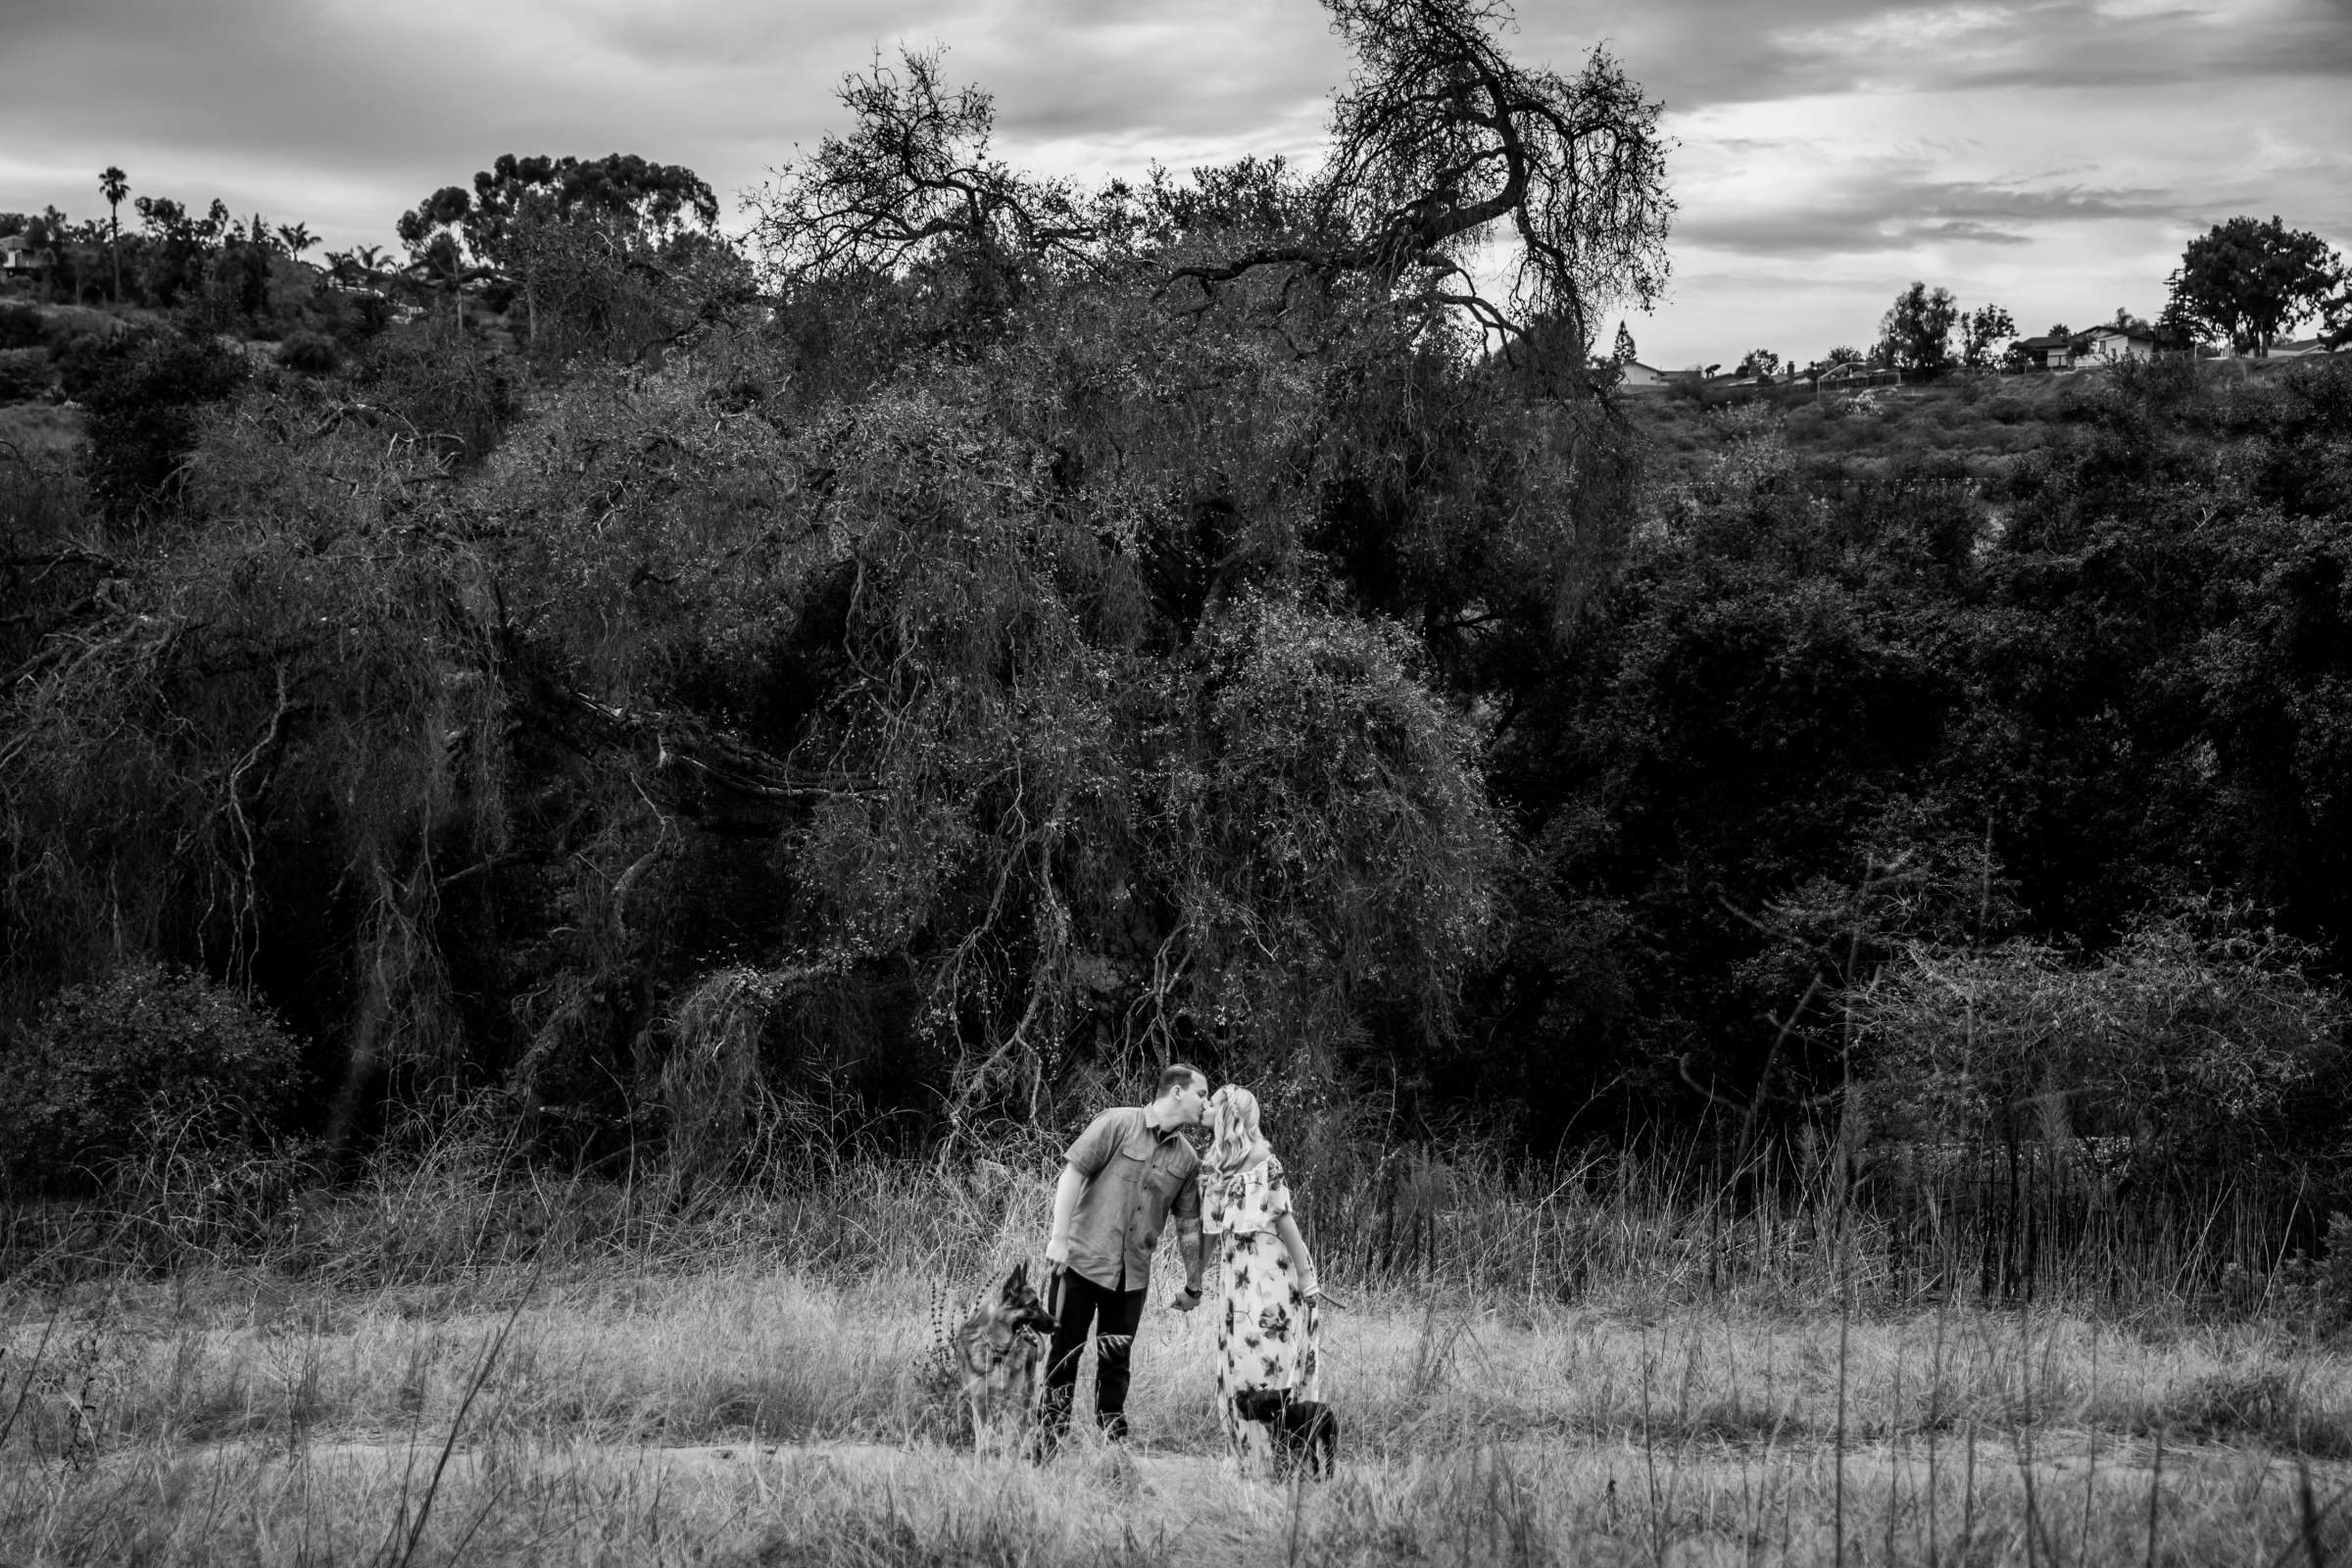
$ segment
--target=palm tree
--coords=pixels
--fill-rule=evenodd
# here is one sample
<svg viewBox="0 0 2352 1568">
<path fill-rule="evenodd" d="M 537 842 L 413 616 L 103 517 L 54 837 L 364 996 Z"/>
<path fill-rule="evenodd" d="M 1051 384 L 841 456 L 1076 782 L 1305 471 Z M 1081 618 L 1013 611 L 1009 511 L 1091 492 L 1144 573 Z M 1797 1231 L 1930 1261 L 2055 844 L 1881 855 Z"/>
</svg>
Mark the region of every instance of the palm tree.
<svg viewBox="0 0 2352 1568">
<path fill-rule="evenodd" d="M 121 280 L 119 208 L 128 191 L 126 176 L 119 167 L 110 165 L 99 175 L 103 195 L 110 205 L 110 226 L 114 299 L 118 305 L 121 300 Z"/>
<path fill-rule="evenodd" d="M 364 245 L 351 250 L 325 252 L 329 276 L 338 284 L 348 289 L 375 283 L 385 258 L 382 248 L 372 245 Z"/>
<path fill-rule="evenodd" d="M 280 225 L 275 228 L 275 237 L 290 256 L 298 259 L 303 251 L 318 242 L 318 237 L 309 230 L 306 223 L 298 222 L 292 226 Z"/>
</svg>

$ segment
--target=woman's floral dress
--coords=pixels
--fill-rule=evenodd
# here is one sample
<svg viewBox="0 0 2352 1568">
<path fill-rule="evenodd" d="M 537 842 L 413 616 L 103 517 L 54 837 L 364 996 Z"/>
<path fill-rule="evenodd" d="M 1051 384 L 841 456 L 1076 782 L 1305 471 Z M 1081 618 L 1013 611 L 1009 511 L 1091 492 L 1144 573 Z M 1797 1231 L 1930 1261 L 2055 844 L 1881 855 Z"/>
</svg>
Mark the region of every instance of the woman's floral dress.
<svg viewBox="0 0 2352 1568">
<path fill-rule="evenodd" d="M 1222 1298 L 1218 1331 L 1218 1409 L 1231 1452 L 1246 1465 L 1271 1466 L 1271 1435 L 1262 1423 L 1240 1420 L 1235 1410 L 1234 1396 L 1249 1390 L 1288 1390 L 1294 1399 L 1319 1399 L 1316 1315 L 1308 1308 L 1288 1250 L 1274 1227 L 1277 1219 L 1292 1212 L 1291 1196 L 1280 1161 L 1270 1154 L 1253 1167 L 1226 1176 L 1203 1171 L 1203 1226 L 1221 1235 Z"/>
</svg>

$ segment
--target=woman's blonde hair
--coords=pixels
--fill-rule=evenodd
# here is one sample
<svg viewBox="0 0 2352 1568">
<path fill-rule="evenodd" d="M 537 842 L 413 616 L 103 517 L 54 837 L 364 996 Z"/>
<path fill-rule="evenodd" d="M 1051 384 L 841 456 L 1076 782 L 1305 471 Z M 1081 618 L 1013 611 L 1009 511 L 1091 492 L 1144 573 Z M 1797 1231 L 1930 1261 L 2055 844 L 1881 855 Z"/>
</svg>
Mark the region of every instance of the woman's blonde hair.
<svg viewBox="0 0 2352 1568">
<path fill-rule="evenodd" d="M 1262 1143 L 1259 1102 L 1250 1090 L 1229 1084 L 1218 1089 L 1208 1102 L 1212 1137 L 1207 1163 L 1218 1172 L 1237 1172 Z"/>
</svg>

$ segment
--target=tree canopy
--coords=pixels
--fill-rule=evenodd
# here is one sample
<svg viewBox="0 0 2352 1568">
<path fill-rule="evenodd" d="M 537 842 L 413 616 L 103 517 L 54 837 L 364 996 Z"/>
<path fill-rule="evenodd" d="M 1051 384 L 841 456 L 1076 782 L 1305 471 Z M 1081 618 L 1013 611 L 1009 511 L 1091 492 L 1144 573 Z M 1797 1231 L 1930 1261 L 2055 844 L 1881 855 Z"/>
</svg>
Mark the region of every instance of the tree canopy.
<svg viewBox="0 0 2352 1568">
<path fill-rule="evenodd" d="M 1974 368 L 1985 368 L 1995 363 L 2007 341 L 2017 335 L 2018 329 L 2013 318 L 2005 309 L 1995 304 L 1979 306 L 1962 319 L 1963 345 L 1961 365 Z"/>
<path fill-rule="evenodd" d="M 1015 172 L 990 153 L 993 107 L 985 92 L 944 84 L 938 52 L 912 52 L 845 79 L 840 96 L 856 124 L 782 171 L 760 200 L 761 238 L 777 274 L 790 281 L 902 271 L 957 252 L 1004 273 L 1035 264 L 1111 265 L 1141 237 L 1177 291 L 1204 301 L 1222 287 L 1269 271 L 1327 295 L 1356 282 L 1389 307 L 1464 314 L 1508 343 L 1584 365 L 1597 310 L 1615 299 L 1649 306 L 1666 284 L 1665 237 L 1672 217 L 1658 109 L 1602 50 L 1574 78 L 1513 60 L 1500 45 L 1510 13 L 1491 0 L 1326 0 L 1356 68 L 1332 107 L 1329 159 L 1313 179 L 1296 183 L 1278 163 L 1239 166 L 1250 189 L 1198 190 L 1180 211 L 1163 182 L 1141 194 L 1116 183 L 1096 194 Z M 1499 241 L 1505 287 L 1491 299 L 1473 271 L 1489 242 Z M 1196 220 L 1215 210 L 1225 219 L 1205 232 Z M 1296 282 L 1282 283 L 1279 302 L 1295 299 Z"/>
<path fill-rule="evenodd" d="M 454 296 L 470 283 L 519 292 L 525 305 L 525 336 L 535 354 L 557 358 L 580 348 L 632 355 L 675 329 L 669 312 L 652 306 L 646 279 L 668 285 L 680 272 L 696 274 L 688 292 L 703 296 L 741 292 L 741 269 L 732 252 L 714 241 L 717 203 L 708 184 L 689 169 L 617 153 L 597 159 L 501 156 L 466 187 L 444 186 L 399 220 L 398 233 L 411 252 L 413 270 Z"/>
<path fill-rule="evenodd" d="M 1893 368 L 1931 376 L 1951 368 L 1950 334 L 1961 314 L 1949 290 L 1915 281 L 1896 298 L 1882 320 L 1879 348 L 1882 361 Z"/>
<path fill-rule="evenodd" d="M 2307 231 L 2287 229 L 2277 216 L 2266 223 L 2249 217 L 2232 218 L 2189 243 L 2169 282 L 2175 314 L 2200 323 L 2231 345 L 2263 358 L 2279 335 L 2321 312 L 2330 295 L 2347 284 L 2343 260 L 2318 236 Z"/>
<path fill-rule="evenodd" d="M 657 245 L 683 224 L 694 220 L 707 227 L 717 220 L 716 199 L 707 184 L 690 170 L 617 153 L 599 159 L 500 156 L 490 170 L 476 172 L 471 190 L 456 185 L 441 188 L 400 219 L 396 227 L 403 242 L 418 253 L 439 233 L 461 238 L 473 264 L 517 270 L 527 263 L 523 239 L 533 225 L 553 221 L 585 221 L 603 227 L 620 240 Z"/>
</svg>

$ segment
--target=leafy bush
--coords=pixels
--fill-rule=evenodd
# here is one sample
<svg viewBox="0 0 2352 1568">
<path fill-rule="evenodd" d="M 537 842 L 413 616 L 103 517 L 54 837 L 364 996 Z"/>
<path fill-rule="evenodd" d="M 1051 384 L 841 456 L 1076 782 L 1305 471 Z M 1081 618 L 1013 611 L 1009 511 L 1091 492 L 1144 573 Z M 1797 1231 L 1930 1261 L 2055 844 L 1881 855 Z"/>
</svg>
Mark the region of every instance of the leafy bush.
<svg viewBox="0 0 2352 1568">
<path fill-rule="evenodd" d="M 116 515 L 126 515 L 175 499 L 179 466 L 195 447 L 201 409 L 228 397 L 246 378 L 246 365 L 238 353 L 209 336 L 153 332 L 119 338 L 81 359 L 66 361 L 68 390 L 87 408 L 88 470 L 93 492 Z"/>
<path fill-rule="evenodd" d="M 0 303 L 0 350 L 13 350 L 38 346 L 43 340 L 43 322 L 41 313 L 30 305 Z"/>
<path fill-rule="evenodd" d="M 341 355 L 333 341 L 318 332 L 298 331 L 285 338 L 278 348 L 275 357 L 279 365 L 302 373 L 318 375 L 331 374 L 341 368 Z"/>
<path fill-rule="evenodd" d="M 305 303 L 302 316 L 306 327 L 324 333 L 347 350 L 356 350 L 382 332 L 391 322 L 392 303 L 380 294 L 370 291 L 337 291 L 317 294 Z"/>
<path fill-rule="evenodd" d="M 497 443 L 520 407 L 512 376 L 498 354 L 439 321 L 378 339 L 362 372 L 374 401 L 397 413 L 420 436 L 465 466 L 478 464 Z"/>
<path fill-rule="evenodd" d="M 2314 1149 L 2326 1136 L 2343 1060 L 2344 1001 L 2337 992 L 2307 977 L 2314 951 L 2227 907 L 2203 907 L 2144 920 L 2095 962 L 2083 963 L 2044 944 L 2022 940 L 1990 948 L 1912 949 L 1855 1000 L 1855 1013 L 1873 1065 L 1872 1102 L 1903 1128 L 1939 1143 L 2093 1140 L 2111 1164 L 2158 1171 L 2225 1173 Z"/>
<path fill-rule="evenodd" d="M 189 1142 L 219 1150 L 255 1146 L 292 1104 L 300 1069 L 298 1044 L 276 1021 L 235 993 L 185 967 L 140 960 L 95 984 L 71 988 L 51 1001 L 6 1062 L 0 1078 L 0 1139 L 12 1182 L 40 1190 L 84 1185 L 112 1165 L 144 1153 L 145 1130 L 161 1119 Z"/>
<path fill-rule="evenodd" d="M 46 351 L 36 347 L 26 348 L 0 348 L 0 403 L 31 400 L 47 392 L 54 380 Z"/>
</svg>

